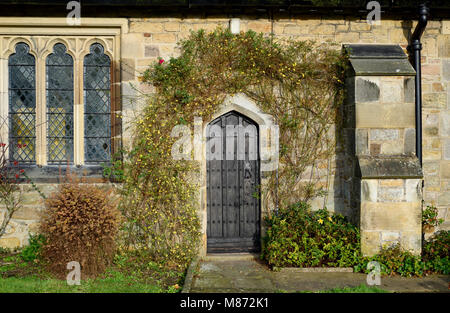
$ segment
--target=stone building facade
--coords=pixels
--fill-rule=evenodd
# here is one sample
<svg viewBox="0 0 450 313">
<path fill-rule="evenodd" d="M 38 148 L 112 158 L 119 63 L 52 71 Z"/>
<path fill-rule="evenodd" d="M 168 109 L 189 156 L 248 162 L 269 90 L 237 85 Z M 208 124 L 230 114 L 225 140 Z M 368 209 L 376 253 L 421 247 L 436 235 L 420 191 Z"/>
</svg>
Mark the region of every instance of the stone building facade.
<svg viewBox="0 0 450 313">
<path fill-rule="evenodd" d="M 386 72 L 376 75 L 356 71 L 346 80 L 349 95 L 344 112 L 349 119 L 346 128 L 353 149 L 346 158 L 335 157 L 325 182 L 329 190 L 327 196 L 312 201 L 314 208 L 326 206 L 329 210 L 359 217 L 362 231 L 362 247 L 365 254 L 375 253 L 385 244 L 397 242 L 416 253 L 420 253 L 421 233 L 421 209 L 427 205 L 435 205 L 439 210 L 439 216 L 446 221 L 438 229 L 450 229 L 450 17 L 433 18 L 432 13 L 422 38 L 423 160 L 422 168 L 415 156 L 414 92 L 414 71 L 412 67 L 404 73 Z M 177 42 L 189 35 L 190 31 L 202 29 L 210 32 L 218 27 L 229 27 L 231 18 L 238 18 L 240 31 L 254 30 L 268 35 L 273 34 L 276 39 L 291 38 L 296 40 L 333 41 L 342 46 L 360 44 L 397 46 L 402 48 L 407 63 L 406 49 L 417 22 L 415 18 L 403 19 L 401 15 L 382 16 L 380 25 L 369 25 L 364 16 L 327 14 L 278 13 L 268 17 L 263 14 L 207 14 L 180 14 L 173 12 L 166 14 L 119 17 L 124 15 L 118 12 L 109 17 L 82 17 L 81 26 L 67 26 L 65 17 L 0 17 L 0 112 L 6 114 L 8 106 L 7 63 L 11 44 L 23 41 L 35 46 L 37 55 L 49 47 L 39 49 L 38 44 L 52 36 L 61 40 L 76 53 L 85 54 L 87 42 L 101 42 L 111 50 L 113 98 L 112 114 L 118 117 L 113 120 L 113 150 L 121 145 L 129 147 L 131 139 L 129 125 L 143 105 L 139 92 L 152 93 L 154 88 L 140 82 L 142 73 L 159 58 L 167 59 L 178 55 Z M 29 185 L 23 184 L 24 206 L 14 217 L 6 235 L 0 238 L 0 246 L 11 247 L 26 245 L 29 231 L 36 231 L 40 211 L 43 207 L 41 196 Z M 44 163 L 36 175 L 36 186 L 46 194 L 54 190 L 57 182 L 56 170 L 47 170 Z M 86 175 L 86 182 L 111 186 L 109 182 L 104 181 L 98 168 L 86 166 L 81 159 L 73 171 Z M 359 176 L 347 168 L 345 162 L 353 164 L 351 169 L 359 167 Z M 206 214 L 203 208 L 202 219 L 205 224 Z M 73 76 L 82 75 L 81 67 Z"/>
</svg>

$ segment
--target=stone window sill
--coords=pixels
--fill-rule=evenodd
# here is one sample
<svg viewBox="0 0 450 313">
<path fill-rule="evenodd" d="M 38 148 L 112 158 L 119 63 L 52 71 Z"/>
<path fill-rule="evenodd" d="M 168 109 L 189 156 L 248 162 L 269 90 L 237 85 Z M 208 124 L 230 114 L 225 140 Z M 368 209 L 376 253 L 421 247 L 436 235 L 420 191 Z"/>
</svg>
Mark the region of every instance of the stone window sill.
<svg viewBox="0 0 450 313">
<path fill-rule="evenodd" d="M 103 167 L 100 165 L 85 165 L 81 166 L 69 165 L 50 165 L 42 166 L 22 164 L 22 165 L 17 166 L 17 170 L 24 170 L 24 174 L 21 175 L 21 183 L 29 183 L 27 176 L 33 183 L 62 183 L 67 181 L 68 174 L 70 174 L 74 177 L 81 179 L 81 182 L 90 183 L 107 183 L 111 181 L 103 176 Z"/>
</svg>

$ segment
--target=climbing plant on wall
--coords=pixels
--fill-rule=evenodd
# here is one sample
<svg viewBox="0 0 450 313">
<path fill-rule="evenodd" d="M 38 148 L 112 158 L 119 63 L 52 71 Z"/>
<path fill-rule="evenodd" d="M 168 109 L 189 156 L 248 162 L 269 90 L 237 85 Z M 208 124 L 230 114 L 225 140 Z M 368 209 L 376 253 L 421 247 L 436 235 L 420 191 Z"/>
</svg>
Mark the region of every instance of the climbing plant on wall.
<svg viewBox="0 0 450 313">
<path fill-rule="evenodd" d="M 286 40 L 282 41 L 250 31 L 237 34 L 219 28 L 212 33 L 192 32 L 190 36 L 179 43 L 180 56 L 166 61 L 161 59 L 144 73 L 142 79 L 156 88 L 156 92 L 148 97 L 147 104 L 136 123 L 133 147 L 124 166 L 125 171 L 124 198 L 121 208 L 127 221 L 125 242 L 136 247 L 147 249 L 151 254 L 183 264 L 195 254 L 199 236 L 198 199 L 197 176 L 193 175 L 199 169 L 197 161 L 174 160 L 171 154 L 173 144 L 178 138 L 171 137 L 173 126 L 183 124 L 193 128 L 194 117 L 200 117 L 207 122 L 227 96 L 242 93 L 251 99 L 266 113 L 271 115 L 280 130 L 280 165 L 278 171 L 271 173 L 268 184 L 262 187 L 261 192 L 269 207 L 274 207 L 275 198 L 282 205 L 310 199 L 320 193 L 321 187 L 316 184 L 317 175 L 305 175 L 317 166 L 319 160 L 327 160 L 335 153 L 335 141 L 333 127 L 337 121 L 339 107 L 343 100 L 343 79 L 346 58 L 339 47 L 329 43 L 316 44 L 312 42 Z"/>
</svg>

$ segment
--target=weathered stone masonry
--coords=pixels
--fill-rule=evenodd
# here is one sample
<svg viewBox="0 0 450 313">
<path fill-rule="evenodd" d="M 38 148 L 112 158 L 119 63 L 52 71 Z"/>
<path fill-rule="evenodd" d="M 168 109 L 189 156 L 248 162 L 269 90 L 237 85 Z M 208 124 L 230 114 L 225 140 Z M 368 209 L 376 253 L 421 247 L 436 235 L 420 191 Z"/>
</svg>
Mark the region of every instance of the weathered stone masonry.
<svg viewBox="0 0 450 313">
<path fill-rule="evenodd" d="M 360 164 L 361 177 L 354 176 L 346 170 L 348 164 L 339 158 L 333 160 L 328 181 L 329 193 L 326 198 L 314 199 L 313 203 L 316 208 L 325 204 L 329 210 L 358 215 L 363 233 L 363 252 L 372 254 L 385 243 L 397 242 L 417 252 L 419 244 L 417 240 L 421 206 L 421 174 L 414 161 L 414 78 L 411 73 L 386 73 L 381 76 L 357 74 L 347 82 L 353 84 L 355 108 L 347 107 L 355 115 L 355 126 L 346 128 L 354 135 L 354 165 Z M 431 20 L 428 24 L 422 39 L 423 137 L 423 198 L 426 204 L 435 204 L 439 209 L 439 214 L 445 221 L 441 228 L 449 229 L 450 223 L 450 20 Z M 147 67 L 159 57 L 166 59 L 178 55 L 177 42 L 189 35 L 190 30 L 204 29 L 209 32 L 219 26 L 228 27 L 230 16 L 188 17 L 154 17 L 142 18 L 114 19 L 120 21 L 120 54 L 121 76 L 117 84 L 121 84 L 122 108 L 116 113 L 122 114 L 122 141 L 125 146 L 129 146 L 131 138 L 129 126 L 143 104 L 140 100 L 139 91 L 151 93 L 153 88 L 140 82 L 139 78 Z M 334 41 L 340 44 L 395 44 L 406 50 L 409 37 L 417 22 L 388 19 L 382 19 L 380 26 L 366 24 L 365 19 L 292 16 L 279 15 L 270 20 L 247 16 L 232 16 L 240 18 L 241 31 L 252 30 L 268 34 L 273 33 L 276 38 L 292 38 L 298 40 Z M 7 236 L 0 240 L 1 245 L 11 247 L 26 244 L 28 230 L 35 231 L 38 219 L 36 213 L 43 206 L 39 198 L 30 197 L 26 209 L 16 216 Z M 403 175 L 386 172 L 384 176 L 379 173 L 375 175 L 368 170 L 381 167 L 390 168 L 386 162 L 394 160 L 400 155 L 411 173 Z M 96 27 L 112 23 L 109 19 L 91 19 L 96 21 Z M 374 166 L 373 158 L 384 164 Z M 386 218 L 388 210 L 393 218 Z"/>
<path fill-rule="evenodd" d="M 361 247 L 363 254 L 369 255 L 379 252 L 382 247 L 398 243 L 403 247 L 416 253 L 420 253 L 421 247 L 422 171 L 418 159 L 415 154 L 414 88 L 410 87 L 416 73 L 399 45 L 347 45 L 350 56 L 350 68 L 347 80 L 348 97 L 344 110 L 347 121 L 347 130 L 354 133 L 354 163 L 354 203 L 360 215 Z"/>
</svg>

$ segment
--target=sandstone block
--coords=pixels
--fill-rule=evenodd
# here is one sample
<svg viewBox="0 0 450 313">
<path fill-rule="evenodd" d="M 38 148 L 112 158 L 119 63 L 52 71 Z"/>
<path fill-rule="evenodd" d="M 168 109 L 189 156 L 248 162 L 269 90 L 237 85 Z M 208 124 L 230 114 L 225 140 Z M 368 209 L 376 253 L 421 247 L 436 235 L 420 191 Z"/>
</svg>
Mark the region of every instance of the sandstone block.
<svg viewBox="0 0 450 313">
<path fill-rule="evenodd" d="M 0 247 L 8 248 L 11 249 L 15 248 L 20 247 L 21 244 L 19 239 L 15 237 L 12 237 L 8 238 L 0 238 Z"/>
<path fill-rule="evenodd" d="M 407 128 L 409 129 L 405 129 L 404 142 L 404 153 L 406 154 L 410 154 L 415 153 L 416 148 L 415 146 L 416 140 L 416 136 L 415 129 L 413 128 Z"/>
<path fill-rule="evenodd" d="M 397 129 L 371 129 L 370 132 L 370 140 L 377 141 L 395 140 L 399 139 L 399 130 Z"/>
<path fill-rule="evenodd" d="M 364 201 L 371 202 L 375 202 L 377 201 L 378 185 L 378 180 L 362 180 L 361 183 L 361 201 L 364 202 Z"/>
<path fill-rule="evenodd" d="M 368 133 L 367 129 L 357 129 L 356 132 L 356 154 L 360 155 L 367 154 L 369 153 L 368 144 Z"/>
<path fill-rule="evenodd" d="M 442 178 L 449 179 L 450 179 L 450 161 L 441 161 L 440 170 L 441 168 L 441 174 Z"/>
<path fill-rule="evenodd" d="M 442 22 L 442 33 L 445 34 L 450 34 L 450 22 L 449 20 L 445 20 L 443 21 Z"/>
<path fill-rule="evenodd" d="M 398 232 L 382 231 L 381 234 L 381 240 L 384 241 L 398 241 L 400 238 L 400 233 Z"/>
<path fill-rule="evenodd" d="M 431 161 L 427 162 L 423 162 L 423 167 L 424 175 L 428 177 L 430 176 L 437 175 L 438 175 L 440 166 L 439 161 Z"/>
<path fill-rule="evenodd" d="M 312 34 L 325 35 L 333 35 L 335 32 L 335 25 L 323 24 L 313 27 L 311 27 L 311 32 Z"/>
<path fill-rule="evenodd" d="M 354 21 L 350 22 L 350 29 L 353 31 L 370 31 L 372 27 L 372 26 L 365 21 L 361 22 L 352 22 Z"/>
<path fill-rule="evenodd" d="M 403 231 L 401 237 L 400 241 L 400 245 L 403 249 L 407 250 L 416 255 L 418 255 L 421 253 L 421 249 L 422 239 L 421 229 L 415 229 L 417 230 L 407 231 Z"/>
<path fill-rule="evenodd" d="M 154 33 L 163 32 L 164 30 L 163 25 L 165 24 L 158 22 L 131 22 L 129 28 L 129 32 L 132 33 Z"/>
<path fill-rule="evenodd" d="M 423 160 L 440 160 L 441 158 L 441 151 L 428 150 L 424 150 L 423 153 Z"/>
<path fill-rule="evenodd" d="M 389 30 L 389 38 L 391 42 L 394 42 L 400 44 L 408 44 L 408 39 L 406 34 L 407 32 L 402 29 L 397 28 L 393 28 Z"/>
<path fill-rule="evenodd" d="M 293 35 L 301 34 L 305 34 L 309 33 L 309 29 L 307 25 L 286 25 L 283 32 L 284 34 Z"/>
<path fill-rule="evenodd" d="M 172 32 L 176 32 L 180 30 L 180 23 L 175 21 L 170 21 L 172 22 L 168 22 L 164 23 L 164 30 L 167 31 Z"/>
<path fill-rule="evenodd" d="M 450 48 L 449 50 L 450 44 L 450 36 L 442 36 L 438 42 L 438 56 L 441 58 L 450 58 Z"/>
<path fill-rule="evenodd" d="M 443 111 L 440 115 L 440 121 L 441 119 L 440 128 L 440 132 L 441 136 L 446 137 L 450 137 L 450 111 Z"/>
<path fill-rule="evenodd" d="M 122 76 L 121 74 L 121 79 L 123 82 L 127 81 L 131 81 L 135 79 L 135 60 L 133 59 L 122 59 L 121 66 L 121 70 Z"/>
<path fill-rule="evenodd" d="M 361 230 L 361 251 L 364 257 L 365 256 L 371 256 L 376 254 L 381 251 L 381 247 L 380 232 L 376 231 L 369 231 Z"/>
<path fill-rule="evenodd" d="M 139 33 L 127 33 L 129 34 L 124 34 L 122 35 L 121 46 L 121 54 L 122 58 L 142 58 L 144 50 L 142 45 L 142 41 L 143 35 Z"/>
<path fill-rule="evenodd" d="M 356 96 L 356 102 L 360 103 L 376 101 L 380 100 L 380 94 L 379 79 L 370 77 L 371 78 L 362 78 L 358 77 L 356 80 L 356 88 L 355 92 Z"/>
<path fill-rule="evenodd" d="M 382 187 L 378 189 L 378 196 L 377 201 L 380 202 L 399 202 L 404 200 L 404 191 L 403 186 L 401 187 Z"/>
<path fill-rule="evenodd" d="M 403 90 L 403 81 L 398 80 L 396 81 L 383 81 L 382 79 L 381 84 L 381 101 L 385 103 L 395 103 L 402 102 Z"/>
<path fill-rule="evenodd" d="M 336 42 L 341 43 L 358 43 L 360 40 L 360 36 L 358 32 L 338 32 L 340 33 L 336 33 Z"/>
<path fill-rule="evenodd" d="M 436 76 L 440 75 L 440 65 L 438 64 L 426 64 L 422 66 L 422 74 L 425 75 Z"/>
<path fill-rule="evenodd" d="M 379 202 L 375 203 L 371 202 L 361 202 L 361 229 L 369 231 L 369 230 L 376 231 L 374 230 L 385 231 L 404 231 L 416 228 L 421 226 L 421 202 Z"/>
<path fill-rule="evenodd" d="M 444 159 L 446 160 L 450 160 L 450 139 L 445 139 L 444 142 Z"/>
<path fill-rule="evenodd" d="M 157 57 L 161 54 L 159 54 L 159 50 L 158 46 L 152 45 L 146 45 L 144 48 L 144 56 L 147 57 Z"/>
<path fill-rule="evenodd" d="M 383 104 L 373 103 L 357 103 L 355 108 L 356 122 L 356 127 L 361 128 L 415 128 L 415 118 L 414 103 L 408 103 Z"/>
<path fill-rule="evenodd" d="M 450 61 L 448 60 L 443 60 L 443 64 L 442 71 L 444 80 L 449 81 L 450 81 Z"/>
<path fill-rule="evenodd" d="M 420 202 L 422 198 L 422 180 L 418 179 L 409 179 L 405 180 L 405 200 L 408 202 Z"/>
<path fill-rule="evenodd" d="M 386 155 L 398 155 L 403 154 L 404 150 L 403 149 L 403 142 L 398 140 L 399 141 L 392 141 L 382 142 L 381 145 L 381 154 Z"/>
<path fill-rule="evenodd" d="M 380 187 L 403 187 L 404 184 L 404 180 L 402 179 L 380 179 L 379 182 Z"/>
<path fill-rule="evenodd" d="M 41 217 L 41 211 L 39 208 L 33 207 L 22 207 L 14 213 L 13 218 L 13 219 L 18 220 L 39 220 Z"/>
<path fill-rule="evenodd" d="M 272 26 L 270 21 L 249 21 L 247 25 L 248 29 L 250 29 L 256 32 L 269 33 L 272 31 Z"/>
<path fill-rule="evenodd" d="M 29 205 L 42 206 L 43 204 L 43 199 L 40 194 L 36 191 L 32 191 L 28 192 L 24 192 L 22 195 L 22 200 L 21 204 L 25 205 Z"/>
<path fill-rule="evenodd" d="M 404 84 L 403 88 L 404 92 L 404 101 L 408 103 L 412 103 L 415 102 L 415 79 L 413 78 L 405 78 L 404 80 Z"/>
<path fill-rule="evenodd" d="M 439 193 L 437 202 L 439 206 L 449 206 L 450 204 L 450 192 L 447 190 L 444 191 Z"/>
<path fill-rule="evenodd" d="M 177 39 L 176 34 L 172 33 L 157 33 L 159 34 L 154 34 L 152 40 L 155 43 L 175 43 Z"/>
</svg>

